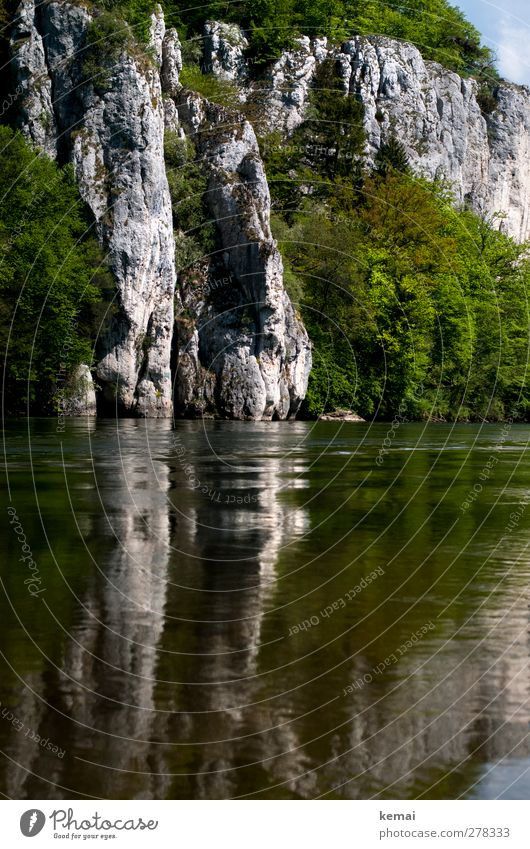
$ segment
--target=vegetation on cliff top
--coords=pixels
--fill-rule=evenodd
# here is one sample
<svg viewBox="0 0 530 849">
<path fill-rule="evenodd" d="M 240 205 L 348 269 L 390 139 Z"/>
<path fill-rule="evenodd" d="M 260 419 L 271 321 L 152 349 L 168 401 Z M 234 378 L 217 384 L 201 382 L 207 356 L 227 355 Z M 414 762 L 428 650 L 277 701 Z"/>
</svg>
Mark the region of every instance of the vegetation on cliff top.
<svg viewBox="0 0 530 849">
<path fill-rule="evenodd" d="M 306 410 L 312 414 L 335 408 L 352 408 L 363 416 L 456 419 L 529 419 L 530 399 L 528 385 L 530 262 L 527 245 L 520 245 L 498 230 L 498 221 L 485 222 L 466 208 L 456 210 L 449 186 L 416 178 L 411 172 L 403 146 L 392 136 L 379 151 L 374 171 L 367 172 L 363 160 L 362 107 L 353 98 L 344 98 L 337 83 L 333 86 L 333 65 L 325 62 L 321 74 L 327 75 L 326 97 L 315 96 L 310 119 L 295 132 L 286 146 L 272 136 L 261 142 L 275 211 L 273 226 L 286 262 L 286 285 L 299 307 L 315 347 Z M 340 120 L 345 101 L 352 111 L 348 121 Z"/>
<path fill-rule="evenodd" d="M 415 43 L 426 58 L 435 60 L 459 73 L 489 78 L 493 72 L 494 58 L 491 50 L 481 44 L 480 34 L 459 9 L 444 0 L 409 0 L 405 5 L 397 0 L 387 0 L 383 3 L 372 0 L 252 0 L 232 3 L 219 0 L 190 9 L 189 4 L 180 0 L 164 0 L 165 16 L 180 29 L 182 38 L 195 34 L 201 35 L 204 22 L 208 19 L 221 20 L 238 23 L 248 32 L 250 43 L 250 56 L 258 66 L 276 58 L 299 35 L 326 36 L 336 43 L 358 34 L 374 35 L 379 34 Z"/>
</svg>

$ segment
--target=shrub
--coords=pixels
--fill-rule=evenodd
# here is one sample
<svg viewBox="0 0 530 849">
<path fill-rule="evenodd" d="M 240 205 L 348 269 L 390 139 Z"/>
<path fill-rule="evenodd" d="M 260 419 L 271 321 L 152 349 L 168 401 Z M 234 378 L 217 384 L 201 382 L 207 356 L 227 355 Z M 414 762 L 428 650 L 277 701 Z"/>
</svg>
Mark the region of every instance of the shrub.
<svg viewBox="0 0 530 849">
<path fill-rule="evenodd" d="M 237 87 L 231 82 L 222 80 L 211 74 L 203 74 L 198 67 L 191 65 L 183 67 L 178 79 L 185 89 L 193 90 L 212 102 L 227 108 L 237 108 L 239 104 L 238 91 Z"/>
<path fill-rule="evenodd" d="M 205 194 L 207 190 L 207 177 L 201 163 L 197 160 L 195 147 L 189 139 L 180 139 L 176 133 L 168 132 L 165 136 L 165 152 L 166 170 L 172 205 L 175 234 L 176 260 L 177 270 L 181 270 L 194 264 L 199 259 L 214 250 L 216 243 L 216 227 L 214 222 L 210 220 Z"/>
</svg>

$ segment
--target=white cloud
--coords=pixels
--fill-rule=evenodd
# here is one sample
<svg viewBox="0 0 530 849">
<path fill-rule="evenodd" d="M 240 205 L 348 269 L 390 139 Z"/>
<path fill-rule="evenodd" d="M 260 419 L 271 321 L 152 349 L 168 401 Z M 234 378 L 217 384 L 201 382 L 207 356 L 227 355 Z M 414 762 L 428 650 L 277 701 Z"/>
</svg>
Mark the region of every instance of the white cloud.
<svg viewBox="0 0 530 849">
<path fill-rule="evenodd" d="M 494 50 L 498 58 L 499 70 L 504 77 L 515 82 L 530 85 L 530 8 L 527 0 L 453 0 L 464 12 L 482 34 L 486 44 Z"/>
<path fill-rule="evenodd" d="M 530 59 L 529 52 L 530 30 L 524 26 L 517 26 L 503 19 L 500 25 L 500 36 L 497 48 L 500 73 L 506 78 L 514 82 L 530 84 Z"/>
</svg>

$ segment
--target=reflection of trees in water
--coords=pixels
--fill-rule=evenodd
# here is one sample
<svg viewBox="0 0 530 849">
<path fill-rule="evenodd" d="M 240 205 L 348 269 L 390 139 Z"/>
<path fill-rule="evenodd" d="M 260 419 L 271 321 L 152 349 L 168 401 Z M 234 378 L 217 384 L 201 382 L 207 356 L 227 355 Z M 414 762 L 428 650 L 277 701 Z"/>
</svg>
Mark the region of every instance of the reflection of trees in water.
<svg viewBox="0 0 530 849">
<path fill-rule="evenodd" d="M 345 697 L 352 722 L 333 738 L 332 749 L 338 760 L 321 770 L 318 786 L 320 794 L 347 782 L 338 792 L 341 796 L 365 798 L 383 791 L 388 798 L 406 798 L 426 790 L 428 796 L 457 795 L 479 778 L 484 762 L 494 762 L 507 755 L 529 756 L 527 713 L 529 704 L 527 674 L 527 646 L 522 617 L 503 624 L 467 659 L 475 644 L 470 641 L 451 642 L 438 654 L 431 655 L 433 648 L 426 645 L 418 647 L 399 660 L 399 673 L 391 668 L 379 680 Z M 367 665 L 358 660 L 352 667 L 351 681 L 367 671 Z M 448 771 L 454 769 L 450 785 L 444 784 Z M 496 652 L 499 658 L 493 669 L 489 669 Z M 509 649 L 502 658 L 504 648 Z"/>
<path fill-rule="evenodd" d="M 230 462 L 226 459 L 227 431 L 219 431 L 219 459 L 214 454 L 216 430 L 207 432 L 214 444 L 210 451 L 200 424 L 178 425 L 186 451 L 185 465 L 175 457 L 173 434 L 166 423 L 124 423 L 114 432 L 107 426 L 105 443 L 94 441 L 94 460 L 101 499 L 107 513 L 88 523 L 81 509 L 82 531 L 99 564 L 88 581 L 62 654 L 54 659 L 64 674 L 49 671 L 25 675 L 37 691 L 72 720 L 62 721 L 26 689 L 21 693 L 20 712 L 68 751 L 64 761 L 49 756 L 21 737 L 10 755 L 49 780 L 72 790 L 56 790 L 13 766 L 8 772 L 7 792 L 14 797 L 70 797 L 73 791 L 111 798 L 172 797 L 220 798 L 260 791 L 280 783 L 269 795 L 309 798 L 337 787 L 336 796 L 365 798 L 389 786 L 388 798 L 411 796 L 460 763 L 449 785 L 439 784 L 439 797 L 454 795 L 476 778 L 485 762 L 497 760 L 513 748 L 513 755 L 527 758 L 527 646 L 523 605 L 504 622 L 499 621 L 508 603 L 502 594 L 475 616 L 466 640 L 452 641 L 437 655 L 430 654 L 448 625 L 439 624 L 429 645 L 429 635 L 375 681 L 321 710 L 315 710 L 383 658 L 362 651 L 362 632 L 342 642 L 345 656 L 355 657 L 311 685 L 306 682 L 343 659 L 336 647 L 323 651 L 311 665 L 305 661 L 268 673 L 309 650 L 306 641 L 267 643 L 284 636 L 294 613 L 270 619 L 268 611 L 287 600 L 282 582 L 277 583 L 279 559 L 290 564 L 289 543 L 311 528 L 308 510 L 289 506 L 279 492 L 301 461 L 280 457 L 286 442 L 284 431 L 271 427 L 261 437 L 260 452 L 235 438 Z M 213 500 L 193 486 L 201 482 L 220 497 Z M 335 634 L 322 624 L 322 642 Z M 230 498 L 251 496 L 239 505 Z"/>
</svg>

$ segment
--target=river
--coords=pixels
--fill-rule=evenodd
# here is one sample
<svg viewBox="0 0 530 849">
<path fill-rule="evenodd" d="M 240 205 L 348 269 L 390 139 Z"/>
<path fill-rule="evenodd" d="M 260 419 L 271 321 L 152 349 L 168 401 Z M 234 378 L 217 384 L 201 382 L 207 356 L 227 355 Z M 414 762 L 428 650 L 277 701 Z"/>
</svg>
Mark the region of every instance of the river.
<svg viewBox="0 0 530 849">
<path fill-rule="evenodd" d="M 243 423 L 211 421 L 67 420 L 63 433 L 53 419 L 8 420 L 4 433 L 8 484 L 2 490 L 0 676 L 0 789 L 11 798 L 398 798 L 528 798 L 530 794 L 528 588 L 529 584 L 530 466 L 526 459 L 530 427 L 512 425 L 357 424 L 329 422 Z"/>
</svg>

